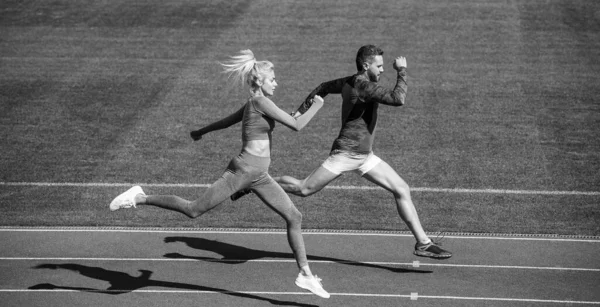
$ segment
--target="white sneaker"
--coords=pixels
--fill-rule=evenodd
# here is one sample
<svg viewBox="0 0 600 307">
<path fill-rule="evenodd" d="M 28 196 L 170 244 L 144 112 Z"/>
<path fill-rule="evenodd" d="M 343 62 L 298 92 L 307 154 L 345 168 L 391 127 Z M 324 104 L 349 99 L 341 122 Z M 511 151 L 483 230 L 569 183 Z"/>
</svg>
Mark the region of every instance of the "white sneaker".
<svg viewBox="0 0 600 307">
<path fill-rule="evenodd" d="M 111 211 L 115 211 L 122 208 L 126 208 L 135 207 L 135 196 L 139 194 L 145 194 L 140 186 L 134 186 L 125 192 L 116 197 L 111 203 L 109 207 Z"/>
<path fill-rule="evenodd" d="M 316 276 L 318 275 L 310 276 L 305 276 L 299 273 L 295 283 L 299 287 L 308 290 L 318 296 L 325 298 L 329 298 L 330 294 L 324 290 L 321 283 L 321 279 Z"/>
</svg>

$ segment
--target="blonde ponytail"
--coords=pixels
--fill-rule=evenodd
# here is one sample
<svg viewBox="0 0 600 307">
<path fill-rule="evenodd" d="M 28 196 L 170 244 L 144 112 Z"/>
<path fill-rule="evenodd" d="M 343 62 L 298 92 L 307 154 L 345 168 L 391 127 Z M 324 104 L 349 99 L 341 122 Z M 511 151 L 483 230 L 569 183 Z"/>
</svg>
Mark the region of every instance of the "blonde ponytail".
<svg viewBox="0 0 600 307">
<path fill-rule="evenodd" d="M 252 51 L 250 50 L 242 50 L 239 55 L 234 56 L 230 57 L 230 60 L 224 63 L 220 63 L 224 68 L 223 73 L 229 74 L 229 78 L 233 78 L 233 82 L 236 83 L 241 82 L 242 84 L 246 82 L 246 78 L 249 73 L 254 67 L 256 60 Z"/>
<path fill-rule="evenodd" d="M 226 63 L 220 63 L 224 68 L 223 73 L 229 74 L 229 78 L 233 78 L 232 82 L 241 84 L 248 83 L 253 90 L 258 87 L 257 81 L 262 80 L 267 72 L 273 72 L 273 64 L 268 61 L 257 61 L 252 51 L 250 50 L 241 50 L 238 55 L 232 56 Z"/>
</svg>

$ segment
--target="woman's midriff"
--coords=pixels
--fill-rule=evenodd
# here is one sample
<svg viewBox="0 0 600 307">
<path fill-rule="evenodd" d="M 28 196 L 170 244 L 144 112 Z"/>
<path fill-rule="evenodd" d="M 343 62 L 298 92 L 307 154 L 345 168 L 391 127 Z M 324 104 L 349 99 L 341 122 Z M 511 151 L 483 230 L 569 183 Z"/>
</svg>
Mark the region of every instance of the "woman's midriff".
<svg viewBox="0 0 600 307">
<path fill-rule="evenodd" d="M 245 141 L 243 144 L 243 150 L 253 155 L 261 157 L 270 157 L 270 141 L 268 140 L 251 140 L 249 141 Z"/>
</svg>

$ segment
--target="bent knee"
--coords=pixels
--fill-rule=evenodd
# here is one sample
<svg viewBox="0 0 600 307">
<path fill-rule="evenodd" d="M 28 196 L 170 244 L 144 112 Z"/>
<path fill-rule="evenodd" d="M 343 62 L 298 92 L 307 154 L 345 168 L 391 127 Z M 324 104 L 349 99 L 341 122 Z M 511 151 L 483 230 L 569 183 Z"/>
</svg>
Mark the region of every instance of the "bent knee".
<svg viewBox="0 0 600 307">
<path fill-rule="evenodd" d="M 293 207 L 293 208 L 289 213 L 286 218 L 289 223 L 294 224 L 301 224 L 302 222 L 303 217 L 302 214 L 297 208 Z"/>
<path fill-rule="evenodd" d="M 396 197 L 410 197 L 410 188 L 406 182 L 402 182 L 394 185 L 392 192 Z"/>
<path fill-rule="evenodd" d="M 305 197 L 307 197 L 316 193 L 319 190 L 317 190 L 313 188 L 308 187 L 304 187 L 300 189 L 300 193 L 298 193 L 298 196 Z"/>
<path fill-rule="evenodd" d="M 187 210 L 184 212 L 189 218 L 194 219 L 199 217 L 208 211 L 205 207 L 192 202 L 191 201 L 188 205 Z"/>
<path fill-rule="evenodd" d="M 299 196 L 304 197 L 306 197 L 314 194 L 321 190 L 323 188 L 314 185 L 308 184 L 305 182 L 303 182 L 302 187 L 301 185 Z"/>
<path fill-rule="evenodd" d="M 189 210 L 191 211 L 186 212 L 186 214 L 189 218 L 194 219 L 199 217 L 205 212 L 201 212 L 197 210 Z"/>
</svg>

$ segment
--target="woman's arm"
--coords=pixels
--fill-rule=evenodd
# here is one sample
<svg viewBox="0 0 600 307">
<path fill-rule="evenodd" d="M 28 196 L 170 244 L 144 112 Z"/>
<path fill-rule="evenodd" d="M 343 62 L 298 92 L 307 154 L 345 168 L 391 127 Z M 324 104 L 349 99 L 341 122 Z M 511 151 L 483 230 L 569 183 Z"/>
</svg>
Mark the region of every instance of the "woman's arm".
<svg viewBox="0 0 600 307">
<path fill-rule="evenodd" d="M 305 127 L 312 118 L 323 105 L 323 99 L 318 95 L 314 97 L 314 101 L 308 110 L 299 117 L 295 118 L 278 107 L 270 99 L 263 97 L 255 98 L 255 105 L 260 112 L 278 122 L 293 130 L 298 131 Z"/>
<path fill-rule="evenodd" d="M 217 130 L 225 129 L 241 121 L 242 122 L 245 105 L 234 113 L 218 121 L 212 123 L 204 127 L 197 130 L 191 132 L 190 135 L 195 141 L 200 140 L 204 134 Z"/>
</svg>

